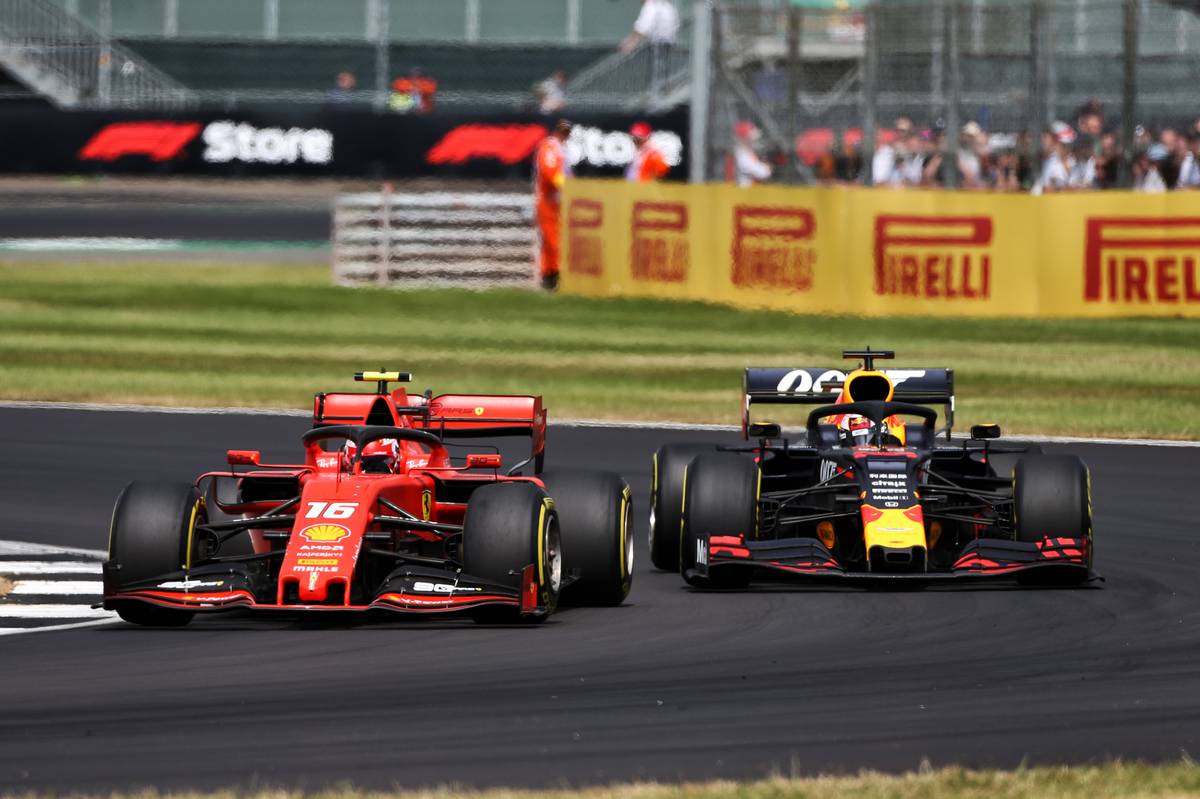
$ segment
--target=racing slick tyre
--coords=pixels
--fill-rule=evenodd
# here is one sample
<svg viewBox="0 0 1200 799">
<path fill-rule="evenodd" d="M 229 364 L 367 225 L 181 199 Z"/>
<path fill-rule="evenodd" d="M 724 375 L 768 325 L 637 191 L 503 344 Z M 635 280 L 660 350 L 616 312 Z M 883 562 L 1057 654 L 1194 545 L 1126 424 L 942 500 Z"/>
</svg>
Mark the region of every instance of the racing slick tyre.
<svg viewBox="0 0 1200 799">
<path fill-rule="evenodd" d="M 732 453 L 713 452 L 696 456 L 686 470 L 680 541 L 681 572 L 686 582 L 697 587 L 726 588 L 746 588 L 753 573 L 750 568 L 725 569 L 715 576 L 703 577 L 688 574 L 696 565 L 704 535 L 744 535 L 751 540 L 758 537 L 760 470 L 756 463 L 749 458 Z"/>
<path fill-rule="evenodd" d="M 110 561 L 116 565 L 117 589 L 174 573 L 189 567 L 195 525 L 206 520 L 205 503 L 193 484 L 135 481 L 126 486 L 118 498 L 112 517 L 108 555 Z M 170 627 L 187 625 L 195 614 L 190 611 L 168 608 L 137 601 L 121 602 L 116 608 L 118 615 L 127 622 L 145 626 Z"/>
<path fill-rule="evenodd" d="M 684 473 L 689 463 L 699 454 L 715 452 L 715 444 L 669 444 L 661 446 L 653 457 L 649 536 L 650 560 L 657 569 L 679 573 L 680 567 L 679 533 L 683 500 Z"/>
<path fill-rule="evenodd" d="M 558 517 L 553 503 L 544 491 L 533 483 L 511 482 L 483 486 L 473 493 L 468 503 L 462 536 L 461 554 L 464 572 L 485 581 L 521 592 L 523 570 L 532 564 L 537 573 L 539 604 L 545 613 L 534 616 L 522 616 L 515 606 L 484 606 L 472 610 L 472 616 L 478 623 L 508 623 L 543 620 L 557 606 L 562 580 L 562 552 Z"/>
<path fill-rule="evenodd" d="M 623 602 L 631 589 L 633 558 L 633 530 L 631 524 L 631 490 L 616 472 L 582 471 L 551 471 L 541 476 L 557 512 L 563 545 L 563 571 L 569 575 L 578 569 L 578 579 L 566 587 L 563 599 L 574 604 L 616 606 Z"/>
<path fill-rule="evenodd" d="M 1091 515 L 1090 472 L 1078 457 L 1071 455 L 1042 455 L 1020 459 L 1014 470 L 1014 524 L 1017 541 L 1037 544 L 1047 535 L 1086 539 L 1088 567 L 1090 572 L 1093 552 L 1093 535 Z M 1037 579 L 1037 572 L 1032 572 L 1028 578 Z"/>
</svg>

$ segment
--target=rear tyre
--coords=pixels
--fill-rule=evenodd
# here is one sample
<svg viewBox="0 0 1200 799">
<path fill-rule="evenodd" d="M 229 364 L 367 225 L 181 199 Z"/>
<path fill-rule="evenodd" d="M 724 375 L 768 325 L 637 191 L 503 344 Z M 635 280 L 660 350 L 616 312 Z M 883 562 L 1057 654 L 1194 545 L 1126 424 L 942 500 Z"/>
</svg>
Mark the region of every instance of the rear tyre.
<svg viewBox="0 0 1200 799">
<path fill-rule="evenodd" d="M 524 482 L 491 484 L 477 489 L 469 500 L 463 529 L 461 554 L 464 573 L 510 589 L 520 594 L 523 570 L 532 563 L 537 573 L 539 603 L 548 613 L 538 616 L 522 616 L 516 606 L 485 606 L 472 611 L 473 618 L 481 623 L 539 622 L 557 606 L 562 580 L 562 552 L 557 513 L 545 492 L 535 484 Z"/>
<path fill-rule="evenodd" d="M 176 483 L 135 481 L 127 485 L 118 498 L 113 514 L 108 553 L 109 560 L 115 565 L 115 588 L 119 591 L 143 582 L 171 576 L 190 567 L 195 546 L 194 527 L 206 519 L 205 504 L 194 486 L 187 483 Z M 161 607 L 138 601 L 122 602 L 116 609 L 121 618 L 131 623 L 147 626 L 183 626 L 195 615 L 190 611 Z"/>
<path fill-rule="evenodd" d="M 702 453 L 711 453 L 715 451 L 715 444 L 666 444 L 653 455 L 649 537 L 650 559 L 655 567 L 664 571 L 679 572 L 680 566 L 679 535 L 683 502 L 684 472 L 693 458 Z"/>
<path fill-rule="evenodd" d="M 688 574 L 694 568 L 703 537 L 711 535 L 744 535 L 749 539 L 757 538 L 760 483 L 760 470 L 756 463 L 746 457 L 731 453 L 714 452 L 696 456 L 686 471 L 680 542 L 681 572 L 688 583 L 698 587 L 727 588 L 745 588 L 750 582 L 751 568 L 740 568 L 724 571 L 706 578 Z"/>
<path fill-rule="evenodd" d="M 563 568 L 565 572 L 579 571 L 579 578 L 566 589 L 563 599 L 578 604 L 613 606 L 623 603 L 631 588 L 634 552 L 631 519 L 631 490 L 617 473 L 598 471 L 556 471 L 542 475 L 542 479 L 555 506 L 563 540 Z"/>
<path fill-rule="evenodd" d="M 1086 539 L 1089 572 L 1091 567 L 1094 547 L 1091 513 L 1090 472 L 1078 457 L 1071 455 L 1042 455 L 1022 458 L 1014 468 L 1014 523 L 1016 540 L 1029 543 L 1037 543 L 1047 536 Z M 1080 574 L 1078 582 L 1087 578 Z M 1037 576 L 1034 571 L 1029 578 Z"/>
</svg>

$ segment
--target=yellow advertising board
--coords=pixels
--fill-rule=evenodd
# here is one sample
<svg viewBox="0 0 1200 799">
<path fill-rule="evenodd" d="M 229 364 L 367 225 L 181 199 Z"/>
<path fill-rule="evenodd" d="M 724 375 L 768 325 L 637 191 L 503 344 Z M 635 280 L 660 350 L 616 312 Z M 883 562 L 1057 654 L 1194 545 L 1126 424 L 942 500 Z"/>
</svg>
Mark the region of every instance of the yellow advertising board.
<svg viewBox="0 0 1200 799">
<path fill-rule="evenodd" d="M 1200 316 L 1200 193 L 1137 195 L 1129 193 L 1062 194 L 1047 196 L 830 187 L 810 188 L 764 187 L 742 189 L 729 185 L 634 184 L 607 180 L 568 181 L 563 204 L 564 255 L 561 287 L 564 292 L 597 296 L 639 296 L 690 299 L 809 313 L 1065 317 L 1171 315 Z"/>
</svg>

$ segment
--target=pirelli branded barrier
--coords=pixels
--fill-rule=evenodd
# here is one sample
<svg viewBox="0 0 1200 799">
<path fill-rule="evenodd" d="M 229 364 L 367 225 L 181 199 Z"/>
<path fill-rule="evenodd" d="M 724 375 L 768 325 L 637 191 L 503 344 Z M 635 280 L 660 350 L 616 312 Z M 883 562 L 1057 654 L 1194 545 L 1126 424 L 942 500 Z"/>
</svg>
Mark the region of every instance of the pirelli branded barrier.
<svg viewBox="0 0 1200 799">
<path fill-rule="evenodd" d="M 1200 192 L 1153 195 L 1106 193 L 1034 196 L 851 188 L 796 188 L 631 184 L 609 180 L 575 180 L 568 182 L 563 201 L 564 261 L 561 287 L 564 292 L 597 296 L 639 296 L 690 299 L 811 313 L 1020 317 L 1200 316 Z"/>
</svg>

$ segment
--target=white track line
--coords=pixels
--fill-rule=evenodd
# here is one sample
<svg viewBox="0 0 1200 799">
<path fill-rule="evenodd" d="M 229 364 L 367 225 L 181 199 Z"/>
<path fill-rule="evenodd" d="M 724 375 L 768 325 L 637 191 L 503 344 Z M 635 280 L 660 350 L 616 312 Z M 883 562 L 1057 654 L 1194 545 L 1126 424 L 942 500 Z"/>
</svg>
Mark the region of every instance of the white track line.
<svg viewBox="0 0 1200 799">
<path fill-rule="evenodd" d="M 27 628 L 6 628 L 0 627 L 0 636 L 25 634 L 43 632 L 70 630 L 89 627 L 111 624 L 119 620 L 115 614 L 110 614 L 111 618 L 106 618 L 74 623 Z"/>
<path fill-rule="evenodd" d="M 21 595 L 77 595 L 100 596 L 103 592 L 103 583 L 99 581 L 66 581 L 44 580 L 25 580 L 17 579 L 8 595 L 12 596 Z"/>
<path fill-rule="evenodd" d="M 97 561 L 0 561 L 0 575 L 19 577 L 23 575 L 79 574 L 101 574 L 101 564 Z"/>
<path fill-rule="evenodd" d="M 0 618 L 21 619 L 83 619 L 106 618 L 113 616 L 112 612 L 99 609 L 94 609 L 86 604 L 0 604 Z"/>
<path fill-rule="evenodd" d="M 0 408 L 91 411 L 98 412 L 123 412 L 198 415 L 239 415 L 305 417 L 310 416 L 310 411 L 284 408 L 198 407 L 172 407 L 131 404 L 79 403 L 0 400 Z M 632 429 L 690 431 L 737 432 L 741 427 L 731 425 L 596 419 L 562 419 L 552 421 L 551 426 L 570 427 L 625 428 Z M 1046 436 L 1014 436 L 1004 436 L 1005 440 L 1054 443 L 1153 446 L 1187 448 L 1200 448 L 1200 441 L 1189 441 L 1154 439 L 1131 439 L 1104 437 Z"/>
<path fill-rule="evenodd" d="M 107 557 L 107 553 L 103 550 L 74 548 L 25 542 L 9 541 L 0 541 L 0 556 L 21 555 L 63 555 L 78 556 L 91 559 L 103 559 Z"/>
</svg>

